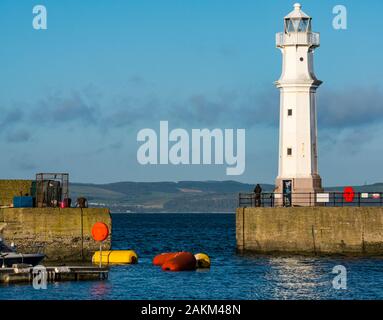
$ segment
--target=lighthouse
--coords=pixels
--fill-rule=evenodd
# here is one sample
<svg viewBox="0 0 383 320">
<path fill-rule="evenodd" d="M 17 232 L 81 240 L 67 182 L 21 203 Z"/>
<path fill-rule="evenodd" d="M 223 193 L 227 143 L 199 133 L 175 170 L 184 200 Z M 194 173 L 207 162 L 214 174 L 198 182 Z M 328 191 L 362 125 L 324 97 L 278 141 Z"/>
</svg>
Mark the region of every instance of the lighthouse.
<svg viewBox="0 0 383 320">
<path fill-rule="evenodd" d="M 318 80 L 314 73 L 314 50 L 320 46 L 319 33 L 312 32 L 312 18 L 302 11 L 301 4 L 294 4 L 294 10 L 284 18 L 284 31 L 276 34 L 276 46 L 281 50 L 283 59 L 282 73 L 280 79 L 274 83 L 280 91 L 280 118 L 279 153 L 279 168 L 275 193 L 282 194 L 283 206 L 300 205 L 312 205 L 311 198 L 315 197 L 315 193 L 323 191 L 318 169 L 317 130 L 316 101 L 316 92 L 322 81 Z"/>
</svg>

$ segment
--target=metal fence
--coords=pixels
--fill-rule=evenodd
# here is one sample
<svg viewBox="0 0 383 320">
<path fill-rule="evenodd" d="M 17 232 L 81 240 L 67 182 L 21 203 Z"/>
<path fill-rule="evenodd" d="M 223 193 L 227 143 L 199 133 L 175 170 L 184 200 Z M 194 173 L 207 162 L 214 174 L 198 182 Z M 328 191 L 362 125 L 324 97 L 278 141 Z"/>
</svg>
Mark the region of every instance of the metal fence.
<svg viewBox="0 0 383 320">
<path fill-rule="evenodd" d="M 383 206 L 383 192 L 357 192 L 352 195 L 346 194 L 342 192 L 325 192 L 321 193 L 292 193 L 288 194 L 272 193 L 263 193 L 259 194 L 251 193 L 239 193 L 239 207 L 308 207 L 320 206 L 331 207 L 344 207 L 348 206 L 353 207 L 376 207 Z"/>
<path fill-rule="evenodd" d="M 69 198 L 69 174 L 65 173 L 37 173 L 36 176 L 36 201 L 37 207 L 58 207 L 62 201 Z"/>
</svg>

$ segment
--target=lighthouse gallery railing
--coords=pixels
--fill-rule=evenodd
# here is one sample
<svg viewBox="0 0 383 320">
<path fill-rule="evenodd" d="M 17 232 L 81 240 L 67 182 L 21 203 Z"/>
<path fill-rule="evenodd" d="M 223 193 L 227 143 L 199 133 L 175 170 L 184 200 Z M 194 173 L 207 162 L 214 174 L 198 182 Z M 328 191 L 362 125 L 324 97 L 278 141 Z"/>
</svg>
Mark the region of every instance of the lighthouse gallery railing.
<svg viewBox="0 0 383 320">
<path fill-rule="evenodd" d="M 276 43 L 277 47 L 280 47 L 288 45 L 306 45 L 318 47 L 320 43 L 320 35 L 319 33 L 309 32 L 302 32 L 286 33 L 282 32 L 276 34 Z"/>
</svg>

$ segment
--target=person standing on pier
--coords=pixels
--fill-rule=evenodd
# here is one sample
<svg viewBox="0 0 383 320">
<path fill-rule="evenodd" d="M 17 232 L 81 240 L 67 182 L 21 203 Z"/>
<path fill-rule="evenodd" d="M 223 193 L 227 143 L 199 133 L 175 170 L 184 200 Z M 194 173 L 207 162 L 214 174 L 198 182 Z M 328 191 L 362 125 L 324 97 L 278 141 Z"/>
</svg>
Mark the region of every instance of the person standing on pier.
<svg viewBox="0 0 383 320">
<path fill-rule="evenodd" d="M 258 184 L 257 184 L 254 190 L 255 198 L 255 206 L 257 207 L 261 207 L 261 199 L 262 189 L 260 185 Z"/>
</svg>

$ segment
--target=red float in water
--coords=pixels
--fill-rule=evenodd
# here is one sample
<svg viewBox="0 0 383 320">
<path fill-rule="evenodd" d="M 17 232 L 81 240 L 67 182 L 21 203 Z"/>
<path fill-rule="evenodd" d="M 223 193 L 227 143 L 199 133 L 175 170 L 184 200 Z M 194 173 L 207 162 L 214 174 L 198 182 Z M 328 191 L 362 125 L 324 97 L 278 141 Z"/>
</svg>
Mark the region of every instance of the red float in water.
<svg viewBox="0 0 383 320">
<path fill-rule="evenodd" d="M 344 190 L 343 197 L 345 201 L 349 203 L 354 201 L 355 196 L 355 192 L 353 188 L 351 187 L 345 187 Z"/>
<path fill-rule="evenodd" d="M 166 261 L 162 266 L 162 270 L 167 271 L 186 271 L 195 270 L 196 268 L 197 262 L 193 254 L 189 252 L 179 252 L 173 257 Z"/>
<path fill-rule="evenodd" d="M 153 265 L 160 266 L 161 266 L 168 260 L 172 258 L 179 253 L 175 252 L 172 252 L 174 253 L 163 253 L 158 255 L 154 257 L 153 261 Z"/>
</svg>

